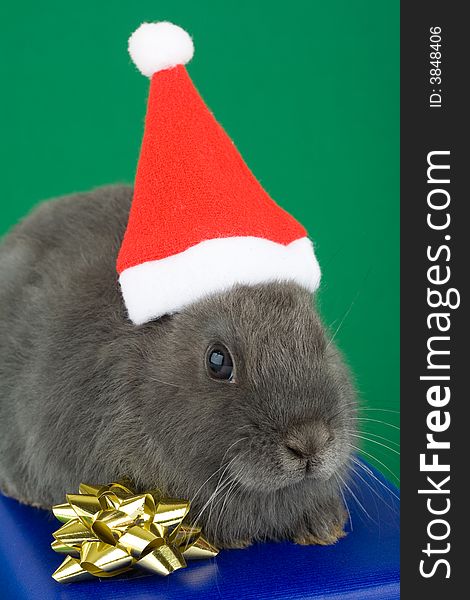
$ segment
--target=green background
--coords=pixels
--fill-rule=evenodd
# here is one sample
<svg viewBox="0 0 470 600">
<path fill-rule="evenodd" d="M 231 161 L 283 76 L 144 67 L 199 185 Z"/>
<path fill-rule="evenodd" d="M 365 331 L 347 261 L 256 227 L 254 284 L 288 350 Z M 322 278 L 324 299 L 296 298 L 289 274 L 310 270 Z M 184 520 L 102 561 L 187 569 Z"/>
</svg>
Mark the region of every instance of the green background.
<svg viewBox="0 0 470 600">
<path fill-rule="evenodd" d="M 132 182 L 140 145 L 148 82 L 132 65 L 126 51 L 127 37 L 142 21 L 170 20 L 186 28 L 194 37 L 196 52 L 189 70 L 206 101 L 237 144 L 247 162 L 271 195 L 305 225 L 314 241 L 323 271 L 320 308 L 355 373 L 362 403 L 362 430 L 369 440 L 357 440 L 367 454 L 377 457 L 379 467 L 392 481 L 398 473 L 398 455 L 380 444 L 396 449 L 398 433 L 399 362 L 399 0 L 294 1 L 289 3 L 238 0 L 161 2 L 145 0 L 118 2 L 31 2 L 2 3 L 0 44 L 2 92 L 0 96 L 2 184 L 0 226 L 2 234 L 41 199 L 113 182 Z"/>
</svg>

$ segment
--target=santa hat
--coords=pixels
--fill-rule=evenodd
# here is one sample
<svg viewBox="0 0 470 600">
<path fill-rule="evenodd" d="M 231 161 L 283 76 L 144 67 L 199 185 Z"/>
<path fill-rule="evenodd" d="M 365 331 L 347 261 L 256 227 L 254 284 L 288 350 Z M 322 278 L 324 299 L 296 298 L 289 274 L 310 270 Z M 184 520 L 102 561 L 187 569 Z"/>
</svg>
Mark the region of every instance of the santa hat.
<svg viewBox="0 0 470 600">
<path fill-rule="evenodd" d="M 151 79 L 144 135 L 135 181 L 134 194 L 127 227 L 117 261 L 120 285 L 129 317 L 136 325 L 175 312 L 209 295 L 227 290 L 237 284 L 253 285 L 266 282 L 293 281 L 313 292 L 319 285 L 320 271 L 311 243 L 303 226 L 275 203 L 263 189 L 245 163 L 234 145 L 207 107 L 194 86 L 184 66 L 192 57 L 194 49 L 191 37 L 182 29 L 168 22 L 142 24 L 129 39 L 129 52 L 137 68 Z"/>
</svg>

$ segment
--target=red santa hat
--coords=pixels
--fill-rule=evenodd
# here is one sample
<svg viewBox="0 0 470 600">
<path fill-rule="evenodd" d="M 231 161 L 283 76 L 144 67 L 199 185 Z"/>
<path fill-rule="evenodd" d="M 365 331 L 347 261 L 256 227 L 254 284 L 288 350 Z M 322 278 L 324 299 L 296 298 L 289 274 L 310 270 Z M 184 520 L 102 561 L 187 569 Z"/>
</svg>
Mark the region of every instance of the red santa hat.
<svg viewBox="0 0 470 600">
<path fill-rule="evenodd" d="M 320 269 L 304 227 L 275 203 L 263 189 L 245 163 L 234 145 L 207 107 L 192 82 L 184 65 L 192 58 L 194 49 L 191 37 L 182 29 L 168 22 L 142 24 L 129 39 L 129 52 L 137 68 L 151 79 L 144 135 L 135 181 L 134 194 L 127 227 L 117 261 L 120 285 L 129 317 L 137 325 L 167 314 L 174 313 L 210 294 L 225 291 L 237 284 L 253 285 L 265 282 L 293 281 L 313 292 L 319 285 Z"/>
</svg>

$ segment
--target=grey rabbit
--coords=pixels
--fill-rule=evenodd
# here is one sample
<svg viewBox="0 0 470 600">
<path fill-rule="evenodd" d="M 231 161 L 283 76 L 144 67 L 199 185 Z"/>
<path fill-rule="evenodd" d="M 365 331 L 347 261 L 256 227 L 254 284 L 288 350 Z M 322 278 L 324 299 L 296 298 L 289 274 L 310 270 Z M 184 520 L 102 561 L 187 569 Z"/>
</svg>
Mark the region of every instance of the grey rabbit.
<svg viewBox="0 0 470 600">
<path fill-rule="evenodd" d="M 138 489 L 159 488 L 167 494 L 192 500 L 191 517 L 202 525 L 205 535 L 219 547 L 243 547 L 259 539 L 289 539 L 304 544 L 331 544 L 342 536 L 346 518 L 342 488 L 349 475 L 352 437 L 356 424 L 356 400 L 351 375 L 318 316 L 311 293 L 291 282 L 236 286 L 226 292 L 210 295 L 179 312 L 138 326 L 129 322 L 119 289 L 115 261 L 127 223 L 132 196 L 132 187 L 110 186 L 44 203 L 7 235 L 0 246 L 0 487 L 3 493 L 22 502 L 46 508 L 63 501 L 65 493 L 77 490 L 79 482 L 106 483 L 130 475 Z"/>
</svg>

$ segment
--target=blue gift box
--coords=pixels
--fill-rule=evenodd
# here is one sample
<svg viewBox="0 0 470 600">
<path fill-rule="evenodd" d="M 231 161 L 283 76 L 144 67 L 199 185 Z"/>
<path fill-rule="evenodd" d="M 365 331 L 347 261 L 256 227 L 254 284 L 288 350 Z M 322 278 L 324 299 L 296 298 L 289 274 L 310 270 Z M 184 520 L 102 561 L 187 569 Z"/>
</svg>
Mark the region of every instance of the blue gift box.
<svg viewBox="0 0 470 600">
<path fill-rule="evenodd" d="M 346 496 L 351 515 L 347 537 L 333 546 L 299 546 L 289 542 L 257 544 L 244 550 L 224 550 L 213 560 L 190 562 L 187 568 L 178 571 L 168 577 L 151 576 L 131 579 L 107 579 L 68 584 L 56 583 L 50 576 L 64 558 L 51 550 L 52 533 L 60 525 L 51 514 L 46 511 L 25 506 L 13 500 L 0 496 L 0 595 L 1 599 L 30 600 L 82 600 L 89 599 L 164 600 L 197 598 L 258 599 L 270 599 L 393 600 L 399 599 L 399 511 L 398 490 L 368 465 L 369 472 L 361 470 L 361 474 L 351 485 L 351 493 Z"/>
</svg>

